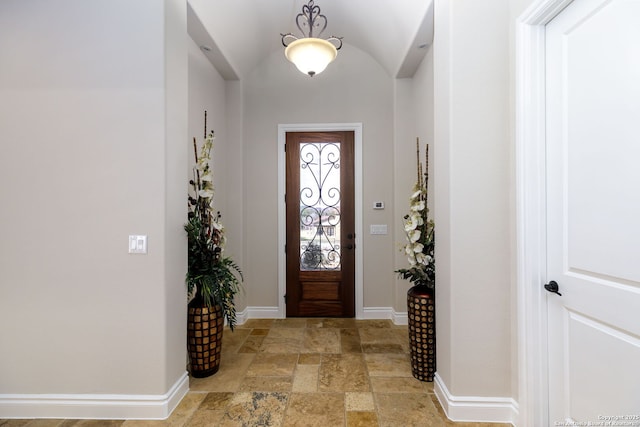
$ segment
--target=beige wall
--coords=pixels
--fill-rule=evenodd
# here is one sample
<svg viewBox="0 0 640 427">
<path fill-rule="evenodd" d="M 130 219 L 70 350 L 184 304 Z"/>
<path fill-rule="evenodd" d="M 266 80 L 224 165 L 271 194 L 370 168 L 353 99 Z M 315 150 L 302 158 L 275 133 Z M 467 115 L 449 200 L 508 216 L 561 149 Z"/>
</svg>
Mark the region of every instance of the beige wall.
<svg viewBox="0 0 640 427">
<path fill-rule="evenodd" d="M 497 0 L 481 4 L 468 0 L 436 2 L 436 40 L 412 79 L 395 80 L 377 70 L 378 64 L 366 67 L 371 73 L 359 73 L 356 63 L 368 64 L 369 56 L 348 46 L 325 73 L 311 80 L 300 74 L 276 51 L 244 81 L 236 84 L 236 91 L 242 91 L 244 185 L 244 251 L 248 280 L 247 306 L 277 306 L 276 155 L 277 123 L 364 122 L 364 167 L 365 307 L 391 307 L 398 312 L 405 311 L 406 282 L 396 280 L 392 272 L 406 262 L 397 248 L 404 242 L 400 219 L 406 210 L 409 191 L 414 182 L 414 138 L 419 135 L 422 145 L 430 142 L 431 156 L 430 202 L 436 217 L 438 273 L 438 373 L 453 396 L 517 397 L 517 373 L 515 313 L 514 209 L 513 100 L 515 20 L 532 0 Z M 383 239 L 368 235 L 368 225 L 387 222 L 391 234 Z M 383 212 L 370 210 L 372 200 L 390 201 Z M 369 129 L 375 123 L 389 136 L 386 140 Z M 347 72 L 334 81 L 331 68 L 337 73 Z M 366 89 L 365 102 L 360 91 Z M 373 101 L 381 105 L 371 109 Z M 377 141 L 370 144 L 372 134 Z"/>
<path fill-rule="evenodd" d="M 186 243 L 180 227 L 185 215 L 184 190 L 186 155 L 184 140 L 187 131 L 186 12 L 178 0 L 129 2 L 121 0 L 99 3 L 65 0 L 55 2 L 7 0 L 0 3 L 0 175 L 0 237 L 0 394 L 92 394 L 163 395 L 185 374 L 184 285 Z M 128 234 L 148 234 L 148 255 L 128 255 Z"/>
<path fill-rule="evenodd" d="M 225 254 L 231 257 L 243 268 L 243 227 L 242 158 L 242 148 L 243 144 L 241 131 L 242 115 L 240 98 L 241 94 L 239 81 L 225 81 L 211 64 L 194 41 L 189 38 L 189 137 L 186 142 L 188 149 L 188 173 L 191 178 L 194 163 L 193 146 L 193 138 L 196 138 L 198 149 L 201 148 L 204 138 L 204 111 L 207 111 L 207 132 L 212 130 L 216 133 L 212 154 L 212 168 L 214 176 L 214 207 L 221 212 L 227 240 L 225 247 Z M 239 294 L 237 300 L 239 312 L 245 307 L 243 294 Z M 190 188 L 185 182 L 185 192 Z"/>
<path fill-rule="evenodd" d="M 407 78 L 394 80 L 394 163 L 393 167 L 394 179 L 393 207 L 395 211 L 392 227 L 395 236 L 393 258 L 395 268 L 408 267 L 408 261 L 403 249 L 405 243 L 405 235 L 402 217 L 409 213 L 409 197 L 417 180 L 416 163 L 416 117 L 422 115 L 415 108 L 414 102 L 416 93 L 413 79 Z M 411 282 L 399 279 L 394 275 L 395 292 L 394 296 L 395 302 L 393 308 L 398 312 L 407 312 L 406 294 Z M 422 151 L 426 143 L 424 139 L 420 143 Z M 408 159 L 413 159 L 413 164 L 409 163 Z"/>
<path fill-rule="evenodd" d="M 438 286 L 437 300 L 438 338 L 438 374 L 453 396 L 511 396 L 512 331 L 510 326 L 512 278 L 510 223 L 511 167 L 509 129 L 509 6 L 507 0 L 493 0 L 489 2 L 435 0 L 436 21 L 434 44 L 435 114 L 435 133 L 434 172 Z"/>
<path fill-rule="evenodd" d="M 281 51 L 274 52 L 249 75 L 244 86 L 244 150 L 245 239 L 244 243 L 247 301 L 248 306 L 278 306 L 278 251 L 277 214 L 278 208 L 277 185 L 277 133 L 279 124 L 318 123 L 350 123 L 361 122 L 363 126 L 363 244 L 361 249 L 364 255 L 364 307 L 390 307 L 394 306 L 393 283 L 393 256 L 395 245 L 392 225 L 396 219 L 392 205 L 393 195 L 393 81 L 379 64 L 368 55 L 346 43 L 338 57 L 325 72 L 311 79 L 299 72 L 284 57 Z M 368 234 L 370 224 L 388 224 L 390 232 L 387 236 L 372 236 Z M 371 205 L 378 200 L 385 201 L 387 209 L 375 212 Z"/>
<path fill-rule="evenodd" d="M 185 324 L 186 316 L 184 278 L 186 271 L 186 238 L 182 227 L 186 213 L 184 202 L 184 183 L 187 178 L 184 167 L 188 154 L 183 143 L 188 130 L 188 45 L 186 10 L 184 0 L 163 0 L 164 38 L 164 54 L 163 58 L 164 72 L 164 174 L 164 202 L 164 283 L 165 293 L 164 302 L 165 318 L 164 331 L 160 327 L 160 336 L 164 335 L 165 380 L 164 389 L 166 395 L 185 373 L 186 350 L 185 345 L 186 337 Z M 179 398 L 179 393 L 174 402 L 170 402 L 167 409 L 170 411 Z M 158 333 L 157 325 L 153 325 L 153 332 Z"/>
<path fill-rule="evenodd" d="M 346 43 L 333 64 L 323 73 L 311 79 L 300 73 L 284 57 L 280 49 L 276 50 L 241 81 L 227 82 L 227 107 L 227 121 L 241 120 L 241 128 L 234 122 L 233 131 L 236 136 L 228 138 L 234 165 L 240 156 L 242 160 L 239 167 L 229 168 L 223 184 L 228 203 L 216 195 L 218 203 L 226 205 L 232 217 L 225 215 L 230 246 L 242 241 L 241 258 L 246 280 L 246 293 L 240 299 L 239 310 L 248 307 L 277 307 L 281 297 L 278 293 L 277 199 L 277 124 L 314 123 L 363 123 L 363 205 L 364 307 L 391 309 L 401 314 L 406 311 L 406 282 L 396 280 L 394 270 L 407 264 L 398 247 L 405 242 L 400 222 L 408 207 L 407 200 L 414 182 L 415 137 L 420 136 L 423 144 L 432 139 L 433 109 L 433 65 L 421 66 L 414 79 L 395 80 L 369 55 Z M 196 3 L 191 5 L 205 25 L 211 25 L 211 5 Z M 387 236 L 370 236 L 369 229 L 370 224 L 387 224 L 389 232 Z M 382 211 L 372 210 L 372 202 L 382 200 L 387 207 Z M 237 236 L 229 234 L 238 228 L 229 224 L 237 218 L 243 220 Z M 220 28 L 210 28 L 210 33 L 215 37 Z"/>
<path fill-rule="evenodd" d="M 436 221 L 438 284 L 438 374 L 454 396 L 516 396 L 515 325 L 513 240 L 514 192 L 513 132 L 514 20 L 533 0 L 436 0 L 436 41 L 413 79 L 393 80 L 370 56 L 347 44 L 326 72 L 309 80 L 276 51 L 243 81 L 225 82 L 204 60 L 196 46 L 178 34 L 185 34 L 180 1 L 112 1 L 97 8 L 78 1 L 38 2 L 37 9 L 19 0 L 0 1 L 0 197 L 0 351 L 0 393 L 98 393 L 163 394 L 184 370 L 184 300 L 185 242 L 181 227 L 186 214 L 185 193 L 192 136 L 201 137 L 201 110 L 208 108 L 210 125 L 217 133 L 214 161 L 217 195 L 229 239 L 228 251 L 245 269 L 247 293 L 239 306 L 277 306 L 277 124 L 363 122 L 363 128 L 365 307 L 390 307 L 403 312 L 407 284 L 396 280 L 392 271 L 405 263 L 397 247 L 404 243 L 400 222 L 414 178 L 414 137 L 432 143 L 431 201 Z M 127 255 L 127 235 L 149 234 L 149 255 Z M 190 79 L 188 131 L 184 79 L 187 47 Z M 388 224 L 390 235 L 369 236 L 369 224 Z M 387 203 L 384 212 L 371 210 L 373 200 Z"/>
<path fill-rule="evenodd" d="M 394 128 L 395 132 L 394 147 L 394 222 L 395 244 L 394 261 L 395 269 L 409 266 L 403 249 L 406 239 L 402 219 L 408 212 L 409 206 L 409 198 L 417 179 L 416 150 L 416 137 L 420 142 L 420 159 L 424 165 L 425 147 L 429 145 L 431 161 L 429 167 L 432 179 L 434 166 L 433 161 L 434 140 L 433 133 L 434 104 L 433 57 L 433 46 L 429 46 L 423 60 L 412 78 L 395 80 Z M 407 312 L 407 292 L 411 285 L 408 281 L 396 278 L 396 302 L 394 308 L 397 312 Z M 430 218 L 433 218 L 433 178 L 429 183 L 429 200 Z"/>
</svg>

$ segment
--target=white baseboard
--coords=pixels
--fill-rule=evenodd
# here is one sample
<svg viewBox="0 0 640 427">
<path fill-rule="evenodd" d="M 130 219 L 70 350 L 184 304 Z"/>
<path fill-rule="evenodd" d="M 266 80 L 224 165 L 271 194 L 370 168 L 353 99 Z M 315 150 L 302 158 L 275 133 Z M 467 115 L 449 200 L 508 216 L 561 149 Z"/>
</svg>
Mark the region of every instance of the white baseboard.
<svg viewBox="0 0 640 427">
<path fill-rule="evenodd" d="M 453 396 L 437 373 L 434 379 L 434 391 L 448 418 L 453 421 L 460 422 L 480 422 L 509 423 L 514 425 L 518 417 L 518 405 L 516 401 L 511 398 L 495 397 Z"/>
<path fill-rule="evenodd" d="M 368 319 L 372 320 L 381 319 L 388 319 L 392 320 L 394 324 L 399 325 L 408 325 L 408 317 L 407 312 L 396 312 L 393 308 L 389 307 L 365 307 L 362 311 L 362 315 L 357 318 L 362 319 Z"/>
<path fill-rule="evenodd" d="M 408 322 L 407 312 L 397 312 L 390 307 L 364 307 L 362 311 L 361 315 L 356 318 L 361 319 L 373 320 L 380 319 L 389 319 L 398 325 L 406 325 Z M 286 317 L 281 314 L 279 308 L 267 306 L 262 307 L 254 306 L 250 306 L 241 311 L 236 314 L 238 324 L 243 324 L 249 319 L 276 319 Z"/>
<path fill-rule="evenodd" d="M 408 313 L 406 312 L 395 312 L 394 310 L 392 319 L 395 325 L 408 325 Z"/>
<path fill-rule="evenodd" d="M 276 319 L 284 317 L 280 313 L 279 307 L 263 306 L 264 307 L 256 306 L 251 306 L 246 308 L 242 311 L 237 313 L 238 324 L 243 324 L 249 319 Z"/>
<path fill-rule="evenodd" d="M 189 390 L 189 378 L 186 371 L 165 395 L 112 395 L 90 394 L 0 394 L 0 419 L 23 418 L 97 419 L 145 419 L 160 420 L 168 418 L 172 412 Z"/>
<path fill-rule="evenodd" d="M 356 317 L 359 319 L 373 320 L 380 319 L 392 319 L 393 315 L 393 310 L 389 307 L 364 307 L 362 310 L 361 315 Z"/>
</svg>

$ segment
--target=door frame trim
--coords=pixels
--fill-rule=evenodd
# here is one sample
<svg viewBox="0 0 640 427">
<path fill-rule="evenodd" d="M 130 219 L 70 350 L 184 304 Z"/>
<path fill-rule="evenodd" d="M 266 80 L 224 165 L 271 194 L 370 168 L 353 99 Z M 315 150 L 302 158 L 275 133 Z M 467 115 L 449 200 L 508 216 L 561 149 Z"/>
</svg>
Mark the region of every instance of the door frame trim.
<svg viewBox="0 0 640 427">
<path fill-rule="evenodd" d="M 515 151 L 516 173 L 516 258 L 517 262 L 516 279 L 518 387 L 519 414 L 518 425 L 546 425 L 549 416 L 548 369 L 549 358 L 548 349 L 546 295 L 541 284 L 546 283 L 546 169 L 545 146 L 546 142 L 545 99 L 545 26 L 574 0 L 537 0 L 516 20 L 515 71 Z"/>
<path fill-rule="evenodd" d="M 280 318 L 286 318 L 286 309 L 284 299 L 286 291 L 286 255 L 284 250 L 286 241 L 286 212 L 285 199 L 286 169 L 285 145 L 287 132 L 315 132 L 354 131 L 354 184 L 355 246 L 360 249 L 355 251 L 355 312 L 356 318 L 363 318 L 364 314 L 363 301 L 363 257 L 362 250 L 363 196 L 362 191 L 363 187 L 362 174 L 363 170 L 362 163 L 362 123 L 322 123 L 318 124 L 278 124 L 278 145 L 277 149 L 278 155 L 278 206 L 278 314 Z"/>
</svg>

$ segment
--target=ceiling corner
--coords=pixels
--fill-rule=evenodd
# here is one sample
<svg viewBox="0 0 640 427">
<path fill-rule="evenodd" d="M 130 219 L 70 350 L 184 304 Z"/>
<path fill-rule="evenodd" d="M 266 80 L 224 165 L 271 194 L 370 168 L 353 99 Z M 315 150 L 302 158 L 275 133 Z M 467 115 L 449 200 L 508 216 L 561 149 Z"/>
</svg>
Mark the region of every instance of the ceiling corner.
<svg viewBox="0 0 640 427">
<path fill-rule="evenodd" d="M 434 7 L 432 0 L 415 34 L 411 43 L 408 48 L 403 60 L 396 74 L 396 78 L 411 78 L 415 74 L 427 51 L 429 46 L 433 43 L 434 31 Z"/>
<path fill-rule="evenodd" d="M 239 76 L 226 58 L 213 39 L 192 7 L 190 3 L 187 3 L 187 30 L 189 35 L 192 39 L 200 48 L 202 52 L 209 61 L 222 77 L 225 80 L 239 80 Z"/>
</svg>

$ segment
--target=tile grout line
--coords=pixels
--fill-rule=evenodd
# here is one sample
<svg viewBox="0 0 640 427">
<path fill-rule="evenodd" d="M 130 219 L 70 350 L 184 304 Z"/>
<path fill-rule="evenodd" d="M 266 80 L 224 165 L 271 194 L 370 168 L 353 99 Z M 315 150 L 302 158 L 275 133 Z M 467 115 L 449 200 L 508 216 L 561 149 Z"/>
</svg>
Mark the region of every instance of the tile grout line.
<svg viewBox="0 0 640 427">
<path fill-rule="evenodd" d="M 363 362 L 365 366 L 367 376 L 367 380 L 369 383 L 369 387 L 372 399 L 377 422 L 378 426 L 382 426 L 382 422 L 380 414 L 378 402 L 376 396 L 374 392 L 368 363 L 367 362 L 364 351 L 364 348 L 362 344 L 362 339 L 360 333 L 361 328 L 358 327 L 357 330 Z"/>
</svg>

